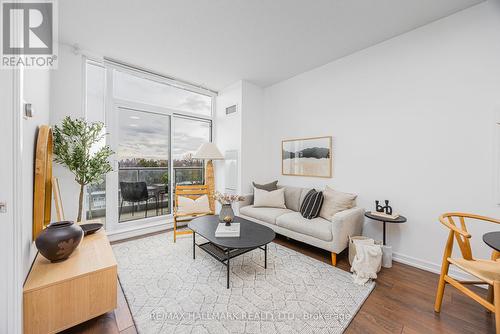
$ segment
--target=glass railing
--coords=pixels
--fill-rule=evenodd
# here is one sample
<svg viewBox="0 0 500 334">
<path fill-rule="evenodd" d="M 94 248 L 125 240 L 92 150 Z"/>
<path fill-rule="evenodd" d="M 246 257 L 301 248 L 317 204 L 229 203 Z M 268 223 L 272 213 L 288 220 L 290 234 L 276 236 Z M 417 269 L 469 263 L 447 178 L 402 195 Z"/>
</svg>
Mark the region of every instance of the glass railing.
<svg viewBox="0 0 500 334">
<path fill-rule="evenodd" d="M 151 199 L 147 203 L 147 217 L 169 214 L 171 211 L 169 187 L 169 171 L 168 167 L 119 167 L 119 182 L 145 182 Z M 93 219 L 105 217 L 106 201 L 106 189 L 105 182 L 97 185 L 91 185 L 87 187 L 87 198 L 88 202 L 87 219 Z M 204 184 L 204 168 L 199 166 L 184 166 L 182 167 L 174 167 L 174 183 L 179 185 Z M 124 201 L 121 207 L 120 222 L 136 219 L 145 218 L 146 205 L 145 201 L 135 203 Z M 122 204 L 122 199 L 120 187 L 118 187 L 119 204 Z"/>
</svg>

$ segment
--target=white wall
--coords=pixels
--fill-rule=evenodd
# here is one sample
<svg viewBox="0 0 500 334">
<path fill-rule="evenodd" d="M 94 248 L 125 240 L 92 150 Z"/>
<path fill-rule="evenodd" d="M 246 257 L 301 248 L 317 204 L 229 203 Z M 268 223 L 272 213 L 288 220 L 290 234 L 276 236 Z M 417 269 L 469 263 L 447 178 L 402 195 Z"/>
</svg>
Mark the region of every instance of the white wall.
<svg viewBox="0 0 500 334">
<path fill-rule="evenodd" d="M 15 332 L 21 329 L 22 286 L 28 274 L 37 251 L 32 239 L 33 207 L 34 159 L 38 126 L 49 123 L 49 104 L 50 70 L 31 69 L 13 71 L 3 70 L 0 79 L 0 101 L 5 112 L 0 125 L 0 137 L 4 147 L 2 152 L 5 160 L 0 169 L 0 179 L 2 186 L 0 190 L 0 200 L 7 202 L 7 212 L 0 214 L 0 219 L 2 223 L 2 232 L 0 236 L 0 247 L 3 255 L 0 261 L 1 274 L 0 281 L 0 333 Z M 22 117 L 21 110 L 22 103 L 31 103 L 35 114 L 30 118 Z"/>
<path fill-rule="evenodd" d="M 340 190 L 359 194 L 358 204 L 367 209 L 374 209 L 374 200 L 389 199 L 395 211 L 406 216 L 409 221 L 405 224 L 388 227 L 388 242 L 401 259 L 436 270 L 441 260 L 447 230 L 436 220 L 440 214 L 449 211 L 472 212 L 499 218 L 500 212 L 494 198 L 495 148 L 495 115 L 500 109 L 500 7 L 498 1 L 489 1 L 275 85 L 265 89 L 266 117 L 260 122 L 269 135 L 269 144 L 260 148 L 268 150 L 270 176 L 277 178 L 281 184 L 322 187 L 328 184 Z M 285 138 L 318 136 L 333 135 L 333 179 L 327 179 L 281 176 L 280 141 Z M 472 235 L 472 248 L 476 256 L 488 258 L 491 251 L 481 240 L 483 233 L 499 228 L 491 224 L 472 222 L 469 228 Z M 365 222 L 365 235 L 381 238 L 381 223 Z"/>
<path fill-rule="evenodd" d="M 0 268 L 3 268 L 0 274 L 0 309 L 0 333 L 7 333 L 14 330 L 14 317 L 13 313 L 15 306 L 14 299 L 19 296 L 11 290 L 15 267 L 14 262 L 14 212 L 13 208 L 14 198 L 14 177 L 13 163 L 1 163 L 0 168 L 0 201 L 7 203 L 7 211 L 0 214 L 0 224 L 2 227 L 2 233 L 0 233 L 0 250 L 2 255 L 0 258 Z M 13 70 L 4 70 L 0 76 L 0 100 L 1 110 L 5 110 L 0 125 L 0 140 L 4 146 L 2 152 L 3 156 L 6 161 L 12 161 L 14 156 L 13 129 L 14 105 L 13 78 L 14 74 Z"/>
<path fill-rule="evenodd" d="M 32 240 L 33 202 L 34 160 L 36 146 L 37 130 L 39 125 L 45 124 L 49 124 L 50 96 L 50 78 L 51 72 L 48 70 L 30 69 L 24 71 L 23 75 L 22 92 L 22 100 L 27 103 L 31 103 L 34 111 L 34 117 L 22 120 L 22 196 L 23 200 L 22 237 L 23 272 L 26 278 L 37 251 Z"/>
<path fill-rule="evenodd" d="M 252 181 L 265 182 L 270 180 L 268 165 L 269 141 L 270 133 L 262 130 L 266 125 L 266 115 L 264 107 L 264 90 L 260 87 L 253 84 L 247 81 L 243 81 L 242 86 L 242 116 L 241 143 L 242 147 L 241 160 L 241 186 L 240 190 L 242 194 L 248 194 L 253 192 Z"/>
<path fill-rule="evenodd" d="M 243 194 L 251 193 L 251 181 L 267 179 L 269 173 L 264 156 L 266 150 L 262 147 L 267 145 L 268 134 L 262 131 L 262 121 L 265 116 L 264 111 L 264 92 L 262 88 L 244 80 L 238 82 L 219 92 L 216 101 L 215 134 L 215 143 L 223 153 L 228 150 L 237 150 L 239 158 L 238 173 L 238 187 L 237 192 Z M 222 192 L 225 187 L 224 162 L 219 160 L 216 164 L 216 188 Z M 225 108 L 237 104 L 237 112 L 226 116 Z"/>
<path fill-rule="evenodd" d="M 241 130 L 242 118 L 241 114 L 242 96 L 242 82 L 240 81 L 219 92 L 216 98 L 216 106 L 214 124 L 214 141 L 222 154 L 229 150 L 237 150 L 239 159 L 238 164 L 238 193 L 241 188 Z M 225 187 L 224 161 L 215 161 L 215 174 L 216 190 L 224 191 Z M 237 112 L 226 116 L 225 108 L 233 105 L 237 105 Z"/>
<path fill-rule="evenodd" d="M 53 125 L 59 124 L 65 116 L 70 116 L 74 118 L 84 117 L 84 73 L 82 56 L 75 54 L 70 46 L 63 44 L 59 44 L 58 69 L 53 71 L 52 76 L 50 107 L 51 111 L 50 118 L 50 123 Z M 74 175 L 66 168 L 54 162 L 54 168 L 53 173 L 59 180 L 62 201 L 64 208 L 65 218 L 69 220 L 76 220 L 78 209 L 79 186 L 74 179 Z"/>
</svg>

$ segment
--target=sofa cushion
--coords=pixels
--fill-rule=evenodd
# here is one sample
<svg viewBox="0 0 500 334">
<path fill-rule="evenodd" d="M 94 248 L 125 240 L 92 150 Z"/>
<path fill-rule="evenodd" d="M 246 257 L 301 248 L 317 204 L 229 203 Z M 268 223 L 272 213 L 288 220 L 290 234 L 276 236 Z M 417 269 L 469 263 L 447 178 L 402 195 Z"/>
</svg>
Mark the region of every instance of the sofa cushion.
<svg viewBox="0 0 500 334">
<path fill-rule="evenodd" d="M 277 190 L 278 188 L 277 186 L 278 180 L 265 184 L 258 184 L 254 182 L 252 182 L 254 188 L 269 191 Z"/>
<path fill-rule="evenodd" d="M 291 212 L 278 216 L 276 220 L 276 225 L 290 230 L 299 233 L 303 234 L 320 239 L 324 241 L 332 241 L 332 222 L 324 219 L 320 217 L 309 220 L 305 218 L 298 212 Z"/>
<path fill-rule="evenodd" d="M 300 211 L 300 201 L 302 192 L 302 188 L 298 187 L 290 187 L 286 186 L 285 188 L 284 186 L 285 192 L 285 204 L 288 209 L 295 211 Z"/>
<path fill-rule="evenodd" d="M 299 202 L 299 209 L 295 211 L 300 211 L 300 207 L 302 204 L 305 198 L 305 197 L 309 191 L 313 190 L 313 188 L 301 188 L 301 192 Z"/>
<path fill-rule="evenodd" d="M 260 207 L 256 207 L 252 205 L 251 206 L 247 206 L 240 208 L 239 212 L 243 215 L 250 217 L 272 224 L 276 224 L 276 218 L 284 214 L 292 212 L 291 210 L 287 209 L 278 208 Z"/>
<path fill-rule="evenodd" d="M 321 209 L 323 202 L 323 195 L 321 191 L 317 192 L 314 188 L 313 190 L 309 191 L 301 205 L 300 210 L 301 214 L 304 218 L 309 219 L 317 218 Z"/>
<path fill-rule="evenodd" d="M 265 207 L 282 208 L 286 208 L 285 204 L 284 189 L 278 189 L 273 191 L 269 191 L 263 190 L 256 188 L 254 188 L 254 207 Z"/>
<path fill-rule="evenodd" d="M 343 192 L 337 191 L 333 189 L 326 185 L 326 188 L 323 192 L 324 197 L 324 201 L 319 215 L 323 218 L 327 219 L 331 219 L 336 213 L 353 208 L 356 204 L 357 195 Z"/>
</svg>

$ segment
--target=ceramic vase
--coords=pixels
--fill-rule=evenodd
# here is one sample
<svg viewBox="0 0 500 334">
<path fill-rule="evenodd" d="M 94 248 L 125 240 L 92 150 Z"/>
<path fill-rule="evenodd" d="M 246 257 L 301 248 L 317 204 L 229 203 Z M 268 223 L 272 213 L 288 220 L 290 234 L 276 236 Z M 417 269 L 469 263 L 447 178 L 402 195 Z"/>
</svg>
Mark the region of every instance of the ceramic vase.
<svg viewBox="0 0 500 334">
<path fill-rule="evenodd" d="M 219 215 L 219 220 L 226 223 L 226 225 L 230 225 L 231 223 L 234 219 L 234 212 L 231 204 L 222 204 L 222 206 Z"/>
<path fill-rule="evenodd" d="M 78 246 L 83 237 L 84 233 L 80 226 L 71 221 L 63 221 L 59 222 L 54 222 L 42 231 L 35 241 L 36 246 L 43 256 L 52 262 L 58 262 L 67 259 Z"/>
</svg>

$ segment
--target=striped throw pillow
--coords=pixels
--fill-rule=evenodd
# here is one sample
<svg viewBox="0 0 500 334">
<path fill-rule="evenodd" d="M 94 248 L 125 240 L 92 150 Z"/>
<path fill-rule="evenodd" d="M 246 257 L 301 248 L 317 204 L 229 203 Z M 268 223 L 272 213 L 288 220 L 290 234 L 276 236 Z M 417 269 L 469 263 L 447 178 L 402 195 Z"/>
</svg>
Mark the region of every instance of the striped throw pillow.
<svg viewBox="0 0 500 334">
<path fill-rule="evenodd" d="M 300 210 L 302 216 L 307 219 L 312 219 L 318 217 L 324 200 L 322 191 L 316 191 L 315 189 L 311 189 L 306 195 L 301 205 Z"/>
</svg>

